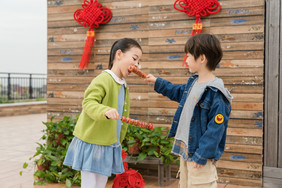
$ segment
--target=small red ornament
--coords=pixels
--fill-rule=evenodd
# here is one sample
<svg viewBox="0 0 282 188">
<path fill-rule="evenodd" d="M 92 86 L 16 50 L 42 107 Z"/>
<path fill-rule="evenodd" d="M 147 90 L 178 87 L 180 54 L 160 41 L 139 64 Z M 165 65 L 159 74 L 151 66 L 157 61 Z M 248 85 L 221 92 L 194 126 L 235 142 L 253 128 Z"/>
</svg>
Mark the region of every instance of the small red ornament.
<svg viewBox="0 0 282 188">
<path fill-rule="evenodd" d="M 141 175 L 141 174 L 136 171 L 132 169 L 128 169 L 128 165 L 127 162 L 124 161 L 128 154 L 123 150 L 122 151 L 122 158 L 124 162 L 125 172 L 121 174 L 117 174 L 113 182 L 112 188 L 144 188 L 145 184 L 144 180 Z"/>
<path fill-rule="evenodd" d="M 216 0 L 176 0 L 174 4 L 174 7 L 176 10 L 184 12 L 190 17 L 196 16 L 196 21 L 193 25 L 193 29 L 191 35 L 192 36 L 201 33 L 202 29 L 202 25 L 200 17 L 203 16 L 207 16 L 211 14 L 215 14 L 219 12 L 221 8 L 221 7 L 220 3 Z M 186 62 L 187 55 L 186 53 L 184 57 L 183 63 L 182 65 L 186 64 L 186 67 L 188 67 L 188 65 Z"/>
<path fill-rule="evenodd" d="M 82 9 L 77 9 L 74 13 L 74 18 L 77 22 L 85 27 L 89 27 L 89 29 L 87 32 L 87 37 L 86 42 L 81 60 L 79 65 L 79 69 L 89 68 L 88 67 L 88 65 L 91 54 L 92 49 L 95 39 L 95 33 L 93 29 L 93 27 L 98 28 L 99 24 L 103 24 L 108 22 L 112 17 L 112 13 L 110 9 L 106 7 L 102 7 L 101 3 L 100 3 L 96 0 L 84 0 L 83 4 L 82 5 Z"/>
</svg>

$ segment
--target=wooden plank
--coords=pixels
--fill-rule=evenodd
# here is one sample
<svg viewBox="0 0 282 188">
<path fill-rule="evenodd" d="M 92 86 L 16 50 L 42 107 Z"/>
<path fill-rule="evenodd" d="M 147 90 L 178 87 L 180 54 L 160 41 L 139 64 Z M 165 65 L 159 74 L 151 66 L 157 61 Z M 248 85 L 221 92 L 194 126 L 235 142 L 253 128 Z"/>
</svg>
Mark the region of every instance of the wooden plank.
<svg viewBox="0 0 282 188">
<path fill-rule="evenodd" d="M 219 64 L 219 68 L 253 68 L 251 67 L 261 68 L 263 67 L 262 62 L 263 61 L 257 60 L 222 60 Z M 183 67 L 181 63 L 180 62 L 166 61 L 143 61 L 143 56 L 140 65 L 142 68 L 140 69 L 146 73 L 149 73 L 150 69 L 161 68 L 165 69 L 166 68 L 178 68 L 183 69 Z M 51 64 L 59 64 L 72 66 L 70 65 L 76 65 L 80 63 L 81 57 L 79 56 L 66 56 L 68 57 L 60 56 L 49 56 L 47 61 Z M 90 58 L 90 60 L 89 64 L 94 64 L 94 68 L 98 69 L 106 69 L 108 65 L 108 56 L 104 55 L 95 55 Z M 258 75 L 254 77 L 251 77 L 247 75 L 241 76 L 241 77 L 246 79 L 251 78 L 254 80 L 257 80 L 263 83 L 263 79 L 262 75 Z M 235 78 L 228 75 L 222 75 L 221 79 L 227 79 L 227 81 L 231 78 Z M 180 74 L 174 82 L 180 83 L 178 78 L 182 76 Z M 133 73 L 128 79 L 129 79 L 136 76 Z M 103 66 L 100 66 L 97 68 L 98 64 Z M 185 67 L 184 69 L 187 70 Z M 245 79 L 240 79 L 243 80 Z"/>
<path fill-rule="evenodd" d="M 262 169 L 262 164 L 260 163 L 253 163 L 237 162 L 229 161 L 219 160 L 217 163 L 217 167 L 220 168 L 224 168 L 240 170 L 253 171 L 260 171 L 261 173 Z"/>
<path fill-rule="evenodd" d="M 261 154 L 262 152 L 262 146 L 256 145 L 245 145 L 233 144 L 229 144 L 227 143 L 225 147 L 225 151 L 228 152 L 236 152 L 240 151 L 240 153 L 246 153 Z"/>
<path fill-rule="evenodd" d="M 262 7 L 251 7 L 253 8 L 248 8 L 239 10 L 235 8 L 231 8 L 227 9 L 223 8 L 221 10 L 218 14 L 209 15 L 208 17 L 203 17 L 202 16 L 201 21 L 204 21 L 206 19 L 213 19 L 227 17 L 225 18 L 232 17 L 235 19 L 237 18 L 235 17 L 248 16 L 260 16 L 264 14 L 264 8 Z M 191 17 L 187 17 L 187 15 L 185 13 L 176 11 L 178 12 L 167 12 L 164 14 L 160 12 L 152 13 L 150 12 L 148 19 L 149 22 L 159 22 L 170 21 L 189 20 L 194 20 L 195 22 L 195 17 L 189 18 Z M 203 27 L 206 27 L 204 24 Z"/>
<path fill-rule="evenodd" d="M 230 119 L 228 123 L 228 127 L 246 128 L 253 129 L 259 128 L 262 129 L 262 120 L 257 120 L 241 119 Z"/>
<path fill-rule="evenodd" d="M 265 122 L 265 126 L 267 129 L 265 140 L 265 166 L 272 167 L 277 167 L 278 158 L 278 150 L 277 152 L 278 144 L 278 131 L 279 133 L 278 125 L 279 127 L 278 120 L 279 114 L 278 109 L 279 99 L 278 101 L 279 89 L 278 91 L 279 86 L 279 82 L 278 78 L 279 72 L 279 48 L 276 47 L 279 46 L 279 25 L 280 23 L 278 19 L 280 10 L 280 1 L 266 1 L 268 2 L 267 6 L 269 14 L 266 20 L 266 24 L 272 27 L 267 27 L 266 34 L 267 34 L 266 43 L 268 43 L 269 50 L 266 51 L 266 77 L 265 88 L 267 98 L 265 98 L 266 102 L 265 107 L 265 111 L 267 111 L 268 116 Z"/>
<path fill-rule="evenodd" d="M 249 171 L 233 169 L 221 168 L 217 168 L 218 175 L 219 177 L 232 178 L 241 179 L 252 180 L 261 180 L 262 176 L 262 173 L 260 172 Z"/>
<path fill-rule="evenodd" d="M 269 167 L 265 166 L 263 169 L 264 173 L 264 177 L 275 178 L 281 179 L 281 183 L 282 181 L 282 169 L 280 168 Z"/>
<path fill-rule="evenodd" d="M 231 144 L 236 144 L 241 145 L 243 144 L 245 148 L 246 146 L 247 145 L 256 145 L 261 146 L 262 144 L 262 139 L 261 137 L 257 137 L 241 136 L 236 136 L 228 135 L 226 141 L 226 143 Z"/>
<path fill-rule="evenodd" d="M 262 163 L 262 159 L 260 154 L 250 154 L 242 153 L 236 152 L 238 153 L 228 152 L 224 152 L 220 159 L 221 160 L 229 161 L 233 161 L 235 162 L 237 161 L 251 163 Z"/>
<path fill-rule="evenodd" d="M 227 129 L 227 133 L 228 135 L 237 136 L 241 136 L 256 137 L 262 137 L 262 129 L 251 129 L 235 128 L 229 128 Z"/>
<path fill-rule="evenodd" d="M 280 13 L 280 36 L 280 44 L 279 49 L 280 47 L 279 54 L 279 68 L 280 66 L 279 75 L 279 94 L 278 98 L 279 102 L 279 120 L 278 118 L 279 126 L 279 132 L 278 136 L 280 141 L 282 138 L 282 129 L 280 125 L 282 124 L 282 115 L 281 111 L 282 107 L 282 99 L 281 101 L 282 95 L 282 85 L 281 87 L 282 79 L 282 75 L 281 77 L 282 71 L 282 30 L 281 26 L 282 22 L 282 17 Z M 278 160 L 277 164 L 279 168 L 282 168 L 282 144 L 279 140 L 278 147 Z M 280 0 L 280 12 L 282 11 L 282 5 Z"/>
<path fill-rule="evenodd" d="M 263 180 L 264 187 L 269 188 L 278 188 L 282 187 L 282 180 L 279 178 L 264 177 Z"/>
<path fill-rule="evenodd" d="M 127 6 L 131 5 L 132 7 L 132 3 L 137 2 L 142 2 L 143 6 L 148 6 L 148 5 L 152 6 L 163 5 L 170 5 L 171 7 L 171 1 L 169 0 L 164 0 L 160 2 L 156 1 L 145 0 L 139 1 L 133 1 L 125 0 L 127 1 L 116 0 L 114 4 L 113 2 L 109 0 L 103 0 L 100 2 L 104 5 L 102 6 L 110 6 L 111 4 L 114 5 L 120 5 L 116 7 L 119 8 L 129 8 L 127 7 L 120 7 L 123 6 Z M 241 8 L 243 3 L 245 7 L 262 6 L 264 6 L 264 1 L 260 0 L 251 0 L 247 2 L 246 2 L 243 0 L 238 0 L 234 2 L 232 1 L 226 0 L 222 0 L 221 3 L 223 7 L 230 7 Z M 70 0 L 66 1 L 60 0 L 48 0 L 48 8 L 63 6 L 68 6 L 75 5 L 79 6 L 81 5 L 83 1 L 81 0 Z M 127 3 L 127 4 L 125 3 L 126 1 Z"/>
</svg>

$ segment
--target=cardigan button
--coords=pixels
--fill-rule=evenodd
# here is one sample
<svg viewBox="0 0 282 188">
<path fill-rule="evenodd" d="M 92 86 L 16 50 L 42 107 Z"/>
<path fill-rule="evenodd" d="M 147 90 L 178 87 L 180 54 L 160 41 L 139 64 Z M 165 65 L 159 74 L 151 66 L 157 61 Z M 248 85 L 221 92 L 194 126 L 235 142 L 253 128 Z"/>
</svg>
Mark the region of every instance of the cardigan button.
<svg viewBox="0 0 282 188">
<path fill-rule="evenodd" d="M 191 121 L 194 122 L 195 120 L 195 118 L 192 118 Z"/>
<path fill-rule="evenodd" d="M 188 155 L 191 157 L 194 155 L 190 154 Z"/>
<path fill-rule="evenodd" d="M 188 138 L 191 140 L 194 138 L 190 137 Z"/>
</svg>

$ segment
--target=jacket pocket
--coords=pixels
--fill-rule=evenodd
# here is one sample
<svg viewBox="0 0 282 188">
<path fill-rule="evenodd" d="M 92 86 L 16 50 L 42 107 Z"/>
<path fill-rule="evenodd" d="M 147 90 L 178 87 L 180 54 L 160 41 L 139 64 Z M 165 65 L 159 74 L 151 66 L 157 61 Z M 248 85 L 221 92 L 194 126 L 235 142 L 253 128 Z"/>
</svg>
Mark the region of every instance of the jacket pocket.
<svg viewBox="0 0 282 188">
<path fill-rule="evenodd" d="M 202 134 L 203 135 L 207 128 L 207 125 L 209 121 L 208 118 L 208 114 L 210 110 L 211 104 L 207 101 L 205 100 L 199 103 L 200 111 L 201 132 Z"/>
<path fill-rule="evenodd" d="M 206 165 L 203 167 L 198 169 L 193 167 L 193 162 L 190 162 L 188 165 L 188 172 L 190 175 L 189 177 L 191 181 L 191 184 L 194 185 L 205 184 L 213 182 L 217 180 L 218 179 L 216 167 L 211 160 L 208 160 Z"/>
</svg>

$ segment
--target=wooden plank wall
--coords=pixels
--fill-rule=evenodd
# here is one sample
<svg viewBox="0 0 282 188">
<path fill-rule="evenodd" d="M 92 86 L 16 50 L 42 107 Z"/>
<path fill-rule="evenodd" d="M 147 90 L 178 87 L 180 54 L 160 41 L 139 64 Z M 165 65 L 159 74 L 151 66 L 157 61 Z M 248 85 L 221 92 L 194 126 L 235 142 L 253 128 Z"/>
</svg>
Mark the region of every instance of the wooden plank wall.
<svg viewBox="0 0 282 188">
<path fill-rule="evenodd" d="M 87 28 L 84 28 L 74 21 L 72 12 L 81 7 L 82 0 L 48 0 L 48 118 L 54 115 L 58 119 L 68 115 L 75 115 L 81 112 L 81 103 L 84 91 L 93 78 L 103 70 L 107 68 L 110 47 L 115 40 L 125 37 L 135 38 L 142 46 L 144 52 L 141 65 L 144 72 L 163 77 L 174 83 L 183 83 L 187 81 L 189 75 L 185 69 L 181 66 L 184 53 L 184 45 L 191 33 L 192 25 L 196 18 L 190 18 L 184 13 L 177 11 L 173 8 L 174 0 L 117 0 L 113 1 L 107 0 L 99 0 L 103 5 L 111 9 L 113 13 L 113 19 L 107 24 L 100 26 L 96 33 L 96 39 L 88 71 L 79 71 L 78 67 L 85 42 Z M 224 55 L 219 67 L 215 72 L 217 76 L 222 78 L 234 97 L 226 147 L 226 151 L 218 163 L 219 182 L 234 184 L 254 186 L 261 186 L 262 180 L 262 149 L 263 74 L 264 66 L 263 62 L 264 50 L 264 0 L 220 0 L 223 9 L 217 14 L 202 18 L 203 28 L 202 32 L 215 34 L 221 40 Z M 132 75 L 127 79 L 131 95 L 131 116 L 161 126 L 169 127 L 178 104 L 155 93 L 152 86 L 147 84 L 137 76 Z M 174 174 L 178 171 L 175 164 L 172 169 Z"/>
<path fill-rule="evenodd" d="M 282 11 L 281 1 L 266 1 L 266 10 L 265 51 L 265 82 L 264 105 L 264 117 L 265 115 L 264 122 L 265 123 L 264 130 L 264 157 L 263 180 L 264 186 L 271 187 L 282 187 L 282 147 L 281 143 L 282 135 L 282 127 L 281 129 L 282 121 L 281 111 L 282 103 L 282 89 L 281 85 L 282 77 L 281 78 L 282 68 L 281 64 L 282 60 L 281 58 L 282 52 L 282 29 L 281 25 L 282 21 L 281 9 Z"/>
</svg>

